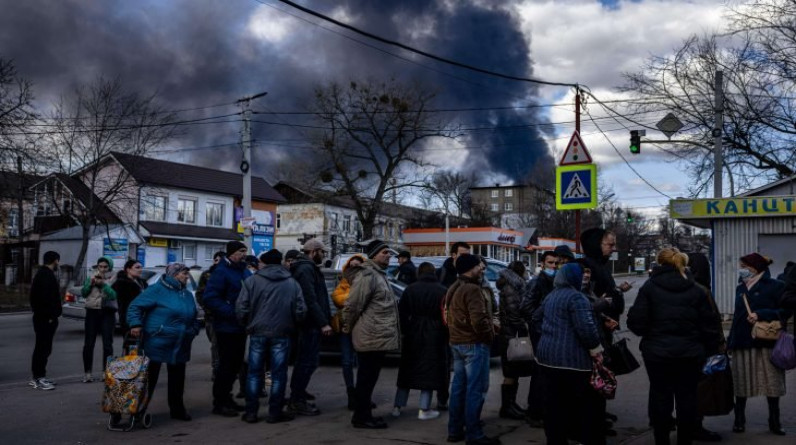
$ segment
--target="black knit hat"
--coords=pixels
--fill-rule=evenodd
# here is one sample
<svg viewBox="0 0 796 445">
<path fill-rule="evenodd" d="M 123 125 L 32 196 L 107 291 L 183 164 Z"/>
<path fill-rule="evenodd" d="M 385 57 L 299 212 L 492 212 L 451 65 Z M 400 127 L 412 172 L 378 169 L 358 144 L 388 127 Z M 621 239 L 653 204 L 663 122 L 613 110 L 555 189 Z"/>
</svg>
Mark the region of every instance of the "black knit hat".
<svg viewBox="0 0 796 445">
<path fill-rule="evenodd" d="M 384 249 L 389 247 L 384 241 L 376 239 L 370 242 L 365 248 L 365 252 L 369 259 L 373 259 L 376 255 Z"/>
<path fill-rule="evenodd" d="M 291 260 L 295 260 L 301 253 L 300 251 L 295 249 L 290 249 L 292 250 L 288 250 L 284 256 L 285 261 Z"/>
<path fill-rule="evenodd" d="M 226 245 L 226 254 L 228 257 L 238 251 L 242 249 L 248 249 L 247 247 L 243 242 L 235 240 L 233 241 L 229 241 Z"/>
<path fill-rule="evenodd" d="M 556 256 L 569 258 L 568 259 L 571 261 L 575 261 L 575 257 L 570 248 L 566 245 L 560 245 L 556 247 L 555 248 L 553 252 Z"/>
<path fill-rule="evenodd" d="M 259 259 L 266 265 L 280 265 L 283 257 L 281 253 L 276 249 L 272 249 L 260 255 Z"/>
<path fill-rule="evenodd" d="M 480 258 L 476 255 L 468 254 L 464 254 L 458 256 L 455 261 L 456 270 L 459 275 L 463 274 L 469 271 L 480 264 L 481 262 Z"/>
</svg>

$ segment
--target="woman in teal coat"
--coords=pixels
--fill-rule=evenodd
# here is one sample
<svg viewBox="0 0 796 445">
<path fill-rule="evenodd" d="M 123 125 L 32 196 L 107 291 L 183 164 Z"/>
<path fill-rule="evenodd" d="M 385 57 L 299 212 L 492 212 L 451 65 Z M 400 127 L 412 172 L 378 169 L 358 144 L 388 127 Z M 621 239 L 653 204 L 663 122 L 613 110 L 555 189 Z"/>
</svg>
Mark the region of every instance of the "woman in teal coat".
<svg viewBox="0 0 796 445">
<path fill-rule="evenodd" d="M 191 416 L 187 413 L 183 401 L 186 367 L 186 363 L 190 360 L 191 344 L 200 329 L 193 295 L 185 288 L 189 277 L 189 268 L 180 263 L 174 263 L 168 266 L 163 277 L 133 300 L 128 309 L 127 320 L 131 336 L 136 337 L 142 335 L 142 347 L 144 354 L 150 358 L 149 373 L 149 393 L 150 401 L 154 391 L 162 364 L 166 363 L 169 376 L 168 383 L 168 402 L 171 418 L 186 421 L 191 420 Z"/>
</svg>

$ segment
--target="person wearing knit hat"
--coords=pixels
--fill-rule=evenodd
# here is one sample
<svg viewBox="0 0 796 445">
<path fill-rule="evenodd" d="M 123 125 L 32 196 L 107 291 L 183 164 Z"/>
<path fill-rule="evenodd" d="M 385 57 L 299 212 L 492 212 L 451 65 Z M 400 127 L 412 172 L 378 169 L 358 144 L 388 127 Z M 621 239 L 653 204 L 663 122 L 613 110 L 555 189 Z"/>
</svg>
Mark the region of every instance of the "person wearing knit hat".
<svg viewBox="0 0 796 445">
<path fill-rule="evenodd" d="M 480 266 L 481 262 L 478 256 L 470 254 L 463 254 L 457 258 L 455 266 L 456 270 L 459 275 L 465 274 L 475 267 Z"/>
<path fill-rule="evenodd" d="M 368 244 L 365 248 L 364 253 L 369 257 L 367 258 L 372 259 L 384 249 L 389 249 L 389 246 L 385 242 L 381 240 L 375 239 Z"/>
<path fill-rule="evenodd" d="M 103 256 L 96 262 L 96 271 L 85 279 L 81 292 L 85 300 L 85 307 L 86 311 L 84 323 L 85 335 L 84 339 L 83 354 L 84 373 L 83 382 L 88 383 L 93 381 L 92 371 L 95 345 L 97 335 L 102 335 L 103 355 L 102 365 L 104 371 L 108 358 L 113 355 L 113 333 L 118 305 L 116 293 L 109 283 L 112 276 L 111 272 L 114 266 L 113 260 L 108 257 Z"/>
<path fill-rule="evenodd" d="M 283 266 L 290 270 L 291 268 L 292 263 L 296 260 L 301 253 L 300 251 L 295 249 L 291 249 L 286 252 L 283 259 Z"/>
<path fill-rule="evenodd" d="M 732 354 L 731 366 L 735 398 L 735 417 L 733 432 L 744 432 L 746 421 L 745 410 L 747 398 L 763 395 L 767 397 L 769 431 L 776 435 L 784 435 L 780 419 L 779 399 L 786 394 L 785 371 L 774 366 L 770 359 L 775 344 L 775 340 L 765 340 L 752 337 L 752 329 L 755 323 L 787 320 L 791 312 L 779 305 L 785 286 L 783 282 L 772 278 L 768 266 L 773 262 L 759 253 L 751 253 L 740 258 L 733 320 L 727 342 L 727 348 Z"/>
<path fill-rule="evenodd" d="M 185 264 L 181 263 L 175 263 L 170 264 L 166 267 L 165 274 L 169 276 L 175 277 L 181 272 L 190 270 Z"/>
<path fill-rule="evenodd" d="M 266 265 L 276 265 L 281 264 L 282 260 L 282 255 L 280 251 L 276 249 L 272 249 L 260 255 L 259 260 Z"/>
<path fill-rule="evenodd" d="M 235 303 L 239 295 L 243 281 L 252 275 L 244 260 L 249 248 L 243 243 L 234 239 L 226 244 L 226 257 L 220 260 L 215 269 L 209 278 L 203 294 L 203 301 L 212 314 L 212 321 L 215 334 L 219 360 L 216 376 L 213 382 L 213 414 L 234 418 L 243 407 L 233 400 L 231 390 L 243 363 L 247 336 L 244 327 L 239 324 L 235 312 Z"/>
</svg>

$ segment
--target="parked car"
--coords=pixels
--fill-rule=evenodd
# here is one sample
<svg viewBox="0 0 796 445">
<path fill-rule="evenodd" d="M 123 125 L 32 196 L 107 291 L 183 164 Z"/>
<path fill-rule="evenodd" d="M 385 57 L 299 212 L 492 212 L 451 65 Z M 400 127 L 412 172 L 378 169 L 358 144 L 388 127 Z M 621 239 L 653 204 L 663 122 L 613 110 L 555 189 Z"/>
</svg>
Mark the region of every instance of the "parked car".
<svg viewBox="0 0 796 445">
<path fill-rule="evenodd" d="M 82 284 L 73 285 L 67 288 L 63 301 L 63 312 L 62 317 L 75 320 L 85 320 L 85 300 L 82 294 Z M 202 269 L 191 269 L 189 279 L 187 285 L 187 289 L 192 293 L 197 309 L 197 316 L 200 321 L 204 323 L 204 310 L 195 302 L 195 295 Z M 152 267 L 143 269 L 142 274 L 142 278 L 149 285 L 155 284 L 165 272 L 165 267 Z M 115 272 L 108 284 L 113 284 L 116 278 Z M 121 326 L 117 318 L 117 327 Z"/>
</svg>

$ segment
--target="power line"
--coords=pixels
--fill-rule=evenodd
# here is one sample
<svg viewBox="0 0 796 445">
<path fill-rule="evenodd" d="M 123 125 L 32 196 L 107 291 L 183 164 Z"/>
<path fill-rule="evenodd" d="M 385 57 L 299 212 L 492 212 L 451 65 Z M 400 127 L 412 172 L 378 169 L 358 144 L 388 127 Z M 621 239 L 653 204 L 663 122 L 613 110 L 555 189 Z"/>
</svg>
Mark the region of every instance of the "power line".
<svg viewBox="0 0 796 445">
<path fill-rule="evenodd" d="M 397 41 L 390 40 L 336 20 L 332 18 L 288 0 L 279 0 L 280 2 L 306 13 L 371 39 L 409 51 L 443 63 L 480 73 L 511 80 L 526 82 L 543 85 L 572 87 L 575 88 L 579 86 L 574 83 L 568 83 L 554 82 L 531 78 L 510 75 L 474 66 L 449 59 L 417 49 Z"/>
<path fill-rule="evenodd" d="M 219 121 L 210 121 L 212 120 L 239 115 L 239 113 L 236 113 L 227 115 L 196 119 L 154 124 L 144 124 L 121 126 L 99 126 L 91 128 L 71 128 L 60 131 L 25 132 L 5 133 L 8 135 L 37 135 L 41 136 L 46 135 L 62 134 L 66 132 L 71 133 L 89 133 L 103 131 L 110 131 L 131 130 L 145 128 L 152 128 L 174 126 L 201 125 L 223 123 L 233 123 L 240 122 L 240 119 Z M 39 127 L 59 127 L 55 124 L 30 124 L 30 126 Z"/>
</svg>

